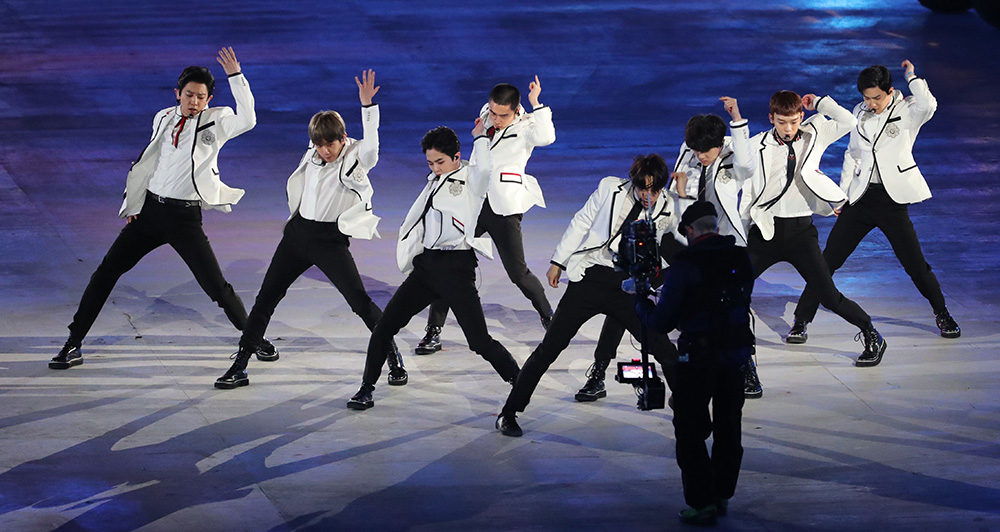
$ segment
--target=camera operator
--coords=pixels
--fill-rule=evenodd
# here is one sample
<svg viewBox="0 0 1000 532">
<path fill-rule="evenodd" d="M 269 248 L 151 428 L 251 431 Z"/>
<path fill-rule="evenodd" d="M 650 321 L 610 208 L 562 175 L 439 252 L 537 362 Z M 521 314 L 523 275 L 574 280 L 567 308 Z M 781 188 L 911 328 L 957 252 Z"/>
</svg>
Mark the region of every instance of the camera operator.
<svg viewBox="0 0 1000 532">
<path fill-rule="evenodd" d="M 614 269 L 612 250 L 618 249 L 623 227 L 640 218 L 651 220 L 655 226 L 657 239 L 671 231 L 676 223 L 676 215 L 662 191 L 668 180 L 669 169 L 661 156 L 652 154 L 637 157 L 629 170 L 629 179 L 606 176 L 584 206 L 574 216 L 553 255 L 547 276 L 550 286 L 558 289 L 561 273 L 566 270 L 569 283 L 543 339 L 524 364 L 518 377 L 497 420 L 496 426 L 504 435 L 517 437 L 523 434 L 516 420 L 516 412 L 523 412 L 543 374 L 576 334 L 582 325 L 597 314 L 604 314 L 613 318 L 640 338 L 640 321 L 634 310 L 633 297 L 622 290 L 622 282 L 629 274 Z M 648 349 L 661 364 L 671 364 L 670 359 L 676 359 L 676 350 L 665 335 L 649 334 Z M 663 367 L 667 382 L 671 382 L 669 368 Z"/>
<path fill-rule="evenodd" d="M 718 215 L 712 203 L 699 200 L 685 210 L 678 228 L 688 238 L 689 246 L 679 253 L 665 274 L 661 298 L 656 305 L 644 297 L 638 298 L 636 308 L 641 320 L 650 330 L 665 334 L 676 328 L 681 332 L 678 341 L 679 359 L 672 388 L 677 461 L 681 470 L 685 501 L 690 507 L 679 513 L 680 521 L 692 524 L 712 524 L 718 515 L 724 515 L 737 483 L 742 456 L 741 425 L 745 372 L 754 350 L 754 339 L 750 318 L 750 300 L 754 279 L 750 260 L 745 248 L 736 246 L 735 237 L 718 235 Z M 704 442 L 714 433 L 711 457 Z"/>
</svg>

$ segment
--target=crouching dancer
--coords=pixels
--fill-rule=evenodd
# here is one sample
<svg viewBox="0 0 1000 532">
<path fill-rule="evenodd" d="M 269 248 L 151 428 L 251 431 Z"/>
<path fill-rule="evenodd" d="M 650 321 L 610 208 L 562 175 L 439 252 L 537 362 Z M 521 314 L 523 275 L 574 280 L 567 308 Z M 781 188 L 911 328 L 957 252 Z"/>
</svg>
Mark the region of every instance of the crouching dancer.
<svg viewBox="0 0 1000 532">
<path fill-rule="evenodd" d="M 347 137 L 344 120 L 335 111 L 323 111 L 313 116 L 309 125 L 310 147 L 287 182 L 287 194 L 291 215 L 285 225 L 282 238 L 273 256 L 242 335 L 232 367 L 214 383 L 217 388 L 230 389 L 250 384 L 246 370 L 251 354 L 256 353 L 260 361 L 278 360 L 277 351 L 271 356 L 262 356 L 257 347 L 264 341 L 264 333 L 275 309 L 292 283 L 310 267 L 316 265 L 343 295 L 352 309 L 371 331 L 383 314 L 366 292 L 349 247 L 349 237 L 368 239 L 378 235 L 376 228 L 379 218 L 372 213 L 371 200 L 373 192 L 367 173 L 378 163 L 378 143 L 379 107 L 371 101 L 380 88 L 375 85 L 374 71 L 368 70 L 356 81 L 362 106 L 363 138 L 359 141 Z M 390 367 L 389 385 L 405 385 L 408 377 L 395 344 L 389 340 L 384 355 L 388 357 Z"/>
<path fill-rule="evenodd" d="M 672 399 L 677 461 L 681 471 L 685 500 L 690 507 L 679 514 L 680 521 L 692 524 L 709 524 L 725 513 L 736 486 L 743 453 L 741 442 L 741 418 L 744 401 L 744 383 L 754 346 L 754 336 L 750 326 L 750 301 L 754 280 L 750 259 L 745 248 L 737 246 L 735 236 L 718 234 L 718 216 L 713 203 L 697 200 L 684 213 L 679 226 L 690 245 L 678 254 L 666 271 L 660 299 L 656 305 L 644 298 L 639 300 L 636 310 L 650 330 L 665 334 L 675 329 L 680 331 L 677 348 L 679 353 Z M 708 453 L 705 442 L 709 436 L 713 437 L 712 454 Z"/>
<path fill-rule="evenodd" d="M 489 185 L 491 162 L 488 140 L 482 120 L 477 118 L 473 131 L 475 159 L 469 164 L 461 160 L 459 139 L 453 130 L 443 126 L 432 130 L 423 137 L 421 145 L 431 171 L 425 187 L 410 209 L 400 229 L 397 250 L 397 262 L 402 272 L 409 274 L 386 305 L 384 314 L 372 333 L 361 388 L 347 403 L 349 409 L 364 410 L 374 406 L 373 393 L 392 337 L 420 311 L 438 299 L 452 308 L 471 349 L 489 362 L 505 382 L 513 383 L 519 372 L 518 364 L 507 349 L 489 335 L 475 280 L 478 251 L 489 256 L 491 243 L 488 238 L 475 238 L 476 223 Z"/>
</svg>

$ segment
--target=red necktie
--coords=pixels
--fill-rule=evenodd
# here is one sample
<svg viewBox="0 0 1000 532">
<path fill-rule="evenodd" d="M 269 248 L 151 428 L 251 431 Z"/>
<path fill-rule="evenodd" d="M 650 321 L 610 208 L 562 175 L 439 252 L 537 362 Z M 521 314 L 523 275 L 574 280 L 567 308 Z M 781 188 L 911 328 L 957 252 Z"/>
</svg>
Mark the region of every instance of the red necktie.
<svg viewBox="0 0 1000 532">
<path fill-rule="evenodd" d="M 496 132 L 496 127 L 494 126 L 489 127 L 486 132 L 490 140 L 492 140 L 493 139 Z"/>
<path fill-rule="evenodd" d="M 172 138 L 174 147 L 178 146 L 179 137 L 182 131 L 187 118 L 186 116 L 182 116 L 181 120 L 174 126 L 172 133 Z"/>
</svg>

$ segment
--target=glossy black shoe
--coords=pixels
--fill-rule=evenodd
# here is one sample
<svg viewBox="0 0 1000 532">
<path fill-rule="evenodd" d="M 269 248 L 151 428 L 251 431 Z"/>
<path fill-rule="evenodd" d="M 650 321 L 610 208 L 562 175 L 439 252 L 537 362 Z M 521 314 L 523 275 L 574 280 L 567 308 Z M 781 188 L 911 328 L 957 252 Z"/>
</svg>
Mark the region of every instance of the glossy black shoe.
<svg viewBox="0 0 1000 532">
<path fill-rule="evenodd" d="M 374 406 L 373 395 L 374 386 L 363 384 L 359 390 L 347 403 L 347 408 L 354 410 L 366 410 Z"/>
<path fill-rule="evenodd" d="M 415 349 L 415 354 L 420 355 L 428 355 L 443 349 L 440 340 L 441 327 L 433 326 L 427 326 L 425 329 L 426 333 Z"/>
<path fill-rule="evenodd" d="M 59 352 L 48 364 L 49 369 L 68 369 L 71 367 L 82 364 L 83 360 L 79 345 L 74 345 L 68 340 Z"/>
<path fill-rule="evenodd" d="M 747 365 L 745 379 L 744 396 L 748 399 L 754 399 L 762 397 L 762 387 L 757 372 L 755 363 L 751 360 Z"/>
<path fill-rule="evenodd" d="M 945 338 L 957 338 L 961 336 L 961 331 L 959 327 L 946 308 L 942 313 L 935 315 L 936 324 L 940 330 L 941 336 Z"/>
<path fill-rule="evenodd" d="M 606 375 L 606 370 L 611 361 L 607 360 L 600 360 L 594 362 L 588 370 L 586 374 L 588 378 L 585 384 L 575 395 L 575 400 L 579 402 L 593 402 L 600 398 L 603 398 L 607 396 L 604 380 Z"/>
<path fill-rule="evenodd" d="M 787 334 L 785 339 L 787 344 L 805 344 L 808 336 L 806 331 L 807 323 L 795 320 L 790 330 Z"/>
<path fill-rule="evenodd" d="M 277 361 L 279 358 L 279 353 L 272 343 L 265 338 L 263 338 L 261 344 L 257 347 L 256 354 L 257 360 L 266 362 Z"/>
<path fill-rule="evenodd" d="M 873 326 L 869 329 L 858 333 L 855 338 L 855 341 L 863 341 L 864 345 L 864 351 L 854 364 L 858 367 L 870 367 L 878 365 L 881 361 L 887 345 L 883 338 Z"/>
<path fill-rule="evenodd" d="M 387 357 L 387 362 L 389 369 L 388 380 L 388 384 L 392 386 L 401 386 L 407 384 L 408 380 L 408 375 L 403 364 L 401 355 L 395 343 L 396 342 L 392 342 Z"/>
<path fill-rule="evenodd" d="M 678 516 L 681 523 L 702 526 L 710 526 L 716 524 L 717 512 L 717 508 L 713 503 L 702 508 L 688 508 L 680 512 Z"/>
<path fill-rule="evenodd" d="M 249 379 L 246 370 L 251 354 L 255 352 L 249 349 L 241 347 L 231 358 L 235 359 L 229 370 L 221 377 L 216 380 L 214 386 L 220 389 L 232 389 L 249 385 Z"/>
<path fill-rule="evenodd" d="M 551 324 L 553 318 L 553 314 L 551 312 L 546 316 L 544 316 L 540 318 L 544 329 L 545 329 L 547 332 Z"/>
<path fill-rule="evenodd" d="M 500 413 L 498 416 L 495 426 L 503 435 L 513 437 L 522 437 L 523 432 L 516 420 L 516 416 L 513 414 Z"/>
</svg>

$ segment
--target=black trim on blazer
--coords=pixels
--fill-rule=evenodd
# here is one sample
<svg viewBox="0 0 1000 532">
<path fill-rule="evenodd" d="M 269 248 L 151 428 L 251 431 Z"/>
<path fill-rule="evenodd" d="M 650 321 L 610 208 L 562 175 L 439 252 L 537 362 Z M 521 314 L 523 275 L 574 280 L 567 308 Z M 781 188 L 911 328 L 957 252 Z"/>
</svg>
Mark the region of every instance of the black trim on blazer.
<svg viewBox="0 0 1000 532">
<path fill-rule="evenodd" d="M 541 104 L 537 107 L 533 107 L 532 112 L 539 111 L 537 110 L 543 109 L 548 107 L 549 106 L 545 104 Z"/>
<path fill-rule="evenodd" d="M 235 76 L 241 75 L 242 73 L 243 72 L 238 72 L 236 73 L 230 74 L 226 77 L 229 78 L 231 78 Z"/>
<path fill-rule="evenodd" d="M 550 260 L 550 264 L 553 265 L 555 265 L 565 271 L 567 270 L 567 267 L 553 260 Z"/>
<path fill-rule="evenodd" d="M 897 165 L 897 169 L 900 173 L 908 171 L 913 169 L 917 167 L 917 164 L 913 164 L 913 165 L 904 169 Z"/>
<path fill-rule="evenodd" d="M 523 184 L 523 174 L 516 173 L 512 172 L 500 172 L 499 179 L 500 183 L 510 183 Z M 505 179 L 503 175 L 516 175 L 520 178 L 517 180 Z"/>
<path fill-rule="evenodd" d="M 345 174 L 345 176 L 350 176 L 357 167 L 359 164 L 359 160 L 355 160 L 354 164 L 350 167 Z"/>
<path fill-rule="evenodd" d="M 212 126 L 217 122 L 213 121 L 212 121 L 202 126 L 200 126 L 196 128 L 196 132 L 199 132 Z"/>
<path fill-rule="evenodd" d="M 366 105 L 362 105 L 363 110 L 364 109 L 376 106 L 378 105 L 377 103 L 373 102 L 373 103 Z"/>
<path fill-rule="evenodd" d="M 432 205 L 433 198 L 444 184 L 447 178 L 461 170 L 461 166 L 460 168 L 452 172 L 446 176 L 441 181 L 436 188 L 432 188 L 428 195 L 425 205 L 424 211 L 402 238 L 405 240 L 417 226 L 422 224 L 428 211 L 429 211 Z"/>
<path fill-rule="evenodd" d="M 736 125 L 732 125 L 732 122 L 730 122 L 730 129 L 740 128 L 744 127 L 748 127 L 749 123 L 747 119 L 742 119 L 744 123 Z"/>
<path fill-rule="evenodd" d="M 902 119 L 902 116 L 895 116 L 897 117 L 890 118 L 885 122 L 888 123 L 889 123 L 898 121 Z"/>
</svg>

